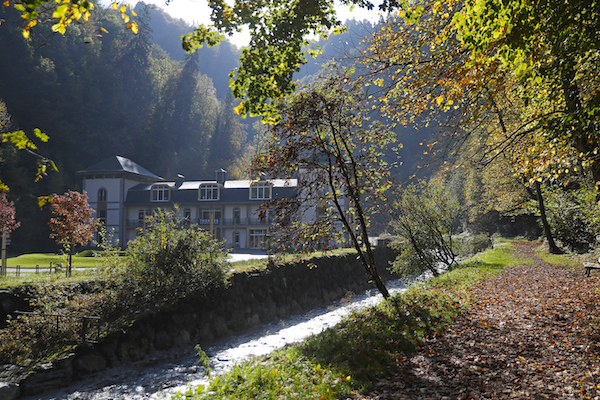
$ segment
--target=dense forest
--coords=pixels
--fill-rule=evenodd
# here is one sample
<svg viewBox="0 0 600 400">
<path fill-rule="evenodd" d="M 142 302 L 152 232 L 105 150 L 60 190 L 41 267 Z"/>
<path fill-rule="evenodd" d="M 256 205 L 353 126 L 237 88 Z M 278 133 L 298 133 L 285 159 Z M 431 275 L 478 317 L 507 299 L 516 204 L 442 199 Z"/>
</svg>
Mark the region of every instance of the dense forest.
<svg viewBox="0 0 600 400">
<path fill-rule="evenodd" d="M 111 9 L 95 13 L 89 23 L 74 26 L 64 35 L 52 34 L 49 26 L 40 25 L 28 40 L 23 39 L 18 15 L 5 6 L 0 8 L 0 19 L 5 20 L 0 31 L 0 99 L 3 103 L 5 130 L 23 130 L 29 134 L 37 127 L 50 136 L 48 143 L 38 143 L 37 155 L 54 160 L 59 170 L 34 184 L 36 157 L 28 152 L 19 152 L 5 143 L 1 150 L 1 178 L 10 188 L 9 196 L 17 205 L 17 216 L 23 226 L 13 234 L 11 251 L 36 249 L 42 251 L 53 246 L 46 233 L 47 216 L 37 209 L 36 196 L 80 188 L 81 183 L 75 172 L 114 155 L 126 156 L 167 179 L 179 173 L 190 179 L 212 178 L 214 169 L 224 167 L 235 176 L 244 173 L 240 163 L 254 136 L 251 119 L 243 120 L 233 113 L 233 99 L 227 89 L 227 72 L 235 66 L 238 49 L 228 43 L 187 56 L 173 47 L 179 36 L 192 28 L 154 8 L 138 5 L 139 35 L 129 32 Z M 154 29 L 163 37 L 174 35 L 175 43 L 163 40 L 170 53 L 154 42 Z"/>
</svg>

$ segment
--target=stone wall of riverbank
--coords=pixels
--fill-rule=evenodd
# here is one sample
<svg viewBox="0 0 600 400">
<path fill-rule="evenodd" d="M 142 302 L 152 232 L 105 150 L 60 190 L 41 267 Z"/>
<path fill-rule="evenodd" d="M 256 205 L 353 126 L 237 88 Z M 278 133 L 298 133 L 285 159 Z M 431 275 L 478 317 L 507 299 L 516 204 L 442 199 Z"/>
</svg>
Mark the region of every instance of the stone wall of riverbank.
<svg viewBox="0 0 600 400">
<path fill-rule="evenodd" d="M 24 395 L 30 395 L 65 385 L 73 380 L 118 364 L 140 360 L 154 350 L 165 350 L 173 347 L 209 343 L 213 340 L 259 324 L 279 319 L 314 308 L 318 306 L 343 297 L 348 294 L 376 288 L 370 283 L 362 265 L 355 255 L 322 257 L 299 263 L 274 266 L 259 272 L 234 274 L 228 288 L 188 298 L 173 306 L 163 309 L 158 312 L 139 316 L 126 331 L 114 332 L 96 344 L 79 346 L 74 353 L 56 362 L 36 366 L 33 372 L 20 382 L 0 383 L 0 398 L 12 400 Z M 376 259 L 384 281 L 392 278 L 387 268 L 396 255 L 389 248 L 376 248 Z"/>
</svg>

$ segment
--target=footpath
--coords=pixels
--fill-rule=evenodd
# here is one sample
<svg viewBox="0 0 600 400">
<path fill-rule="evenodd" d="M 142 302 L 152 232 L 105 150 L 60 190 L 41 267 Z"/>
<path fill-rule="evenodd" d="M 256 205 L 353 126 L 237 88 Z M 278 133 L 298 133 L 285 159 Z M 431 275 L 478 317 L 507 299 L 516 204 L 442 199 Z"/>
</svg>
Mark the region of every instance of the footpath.
<svg viewBox="0 0 600 400">
<path fill-rule="evenodd" d="M 516 243 L 519 255 L 534 262 L 509 268 L 498 277 L 475 286 L 471 291 L 473 296 L 470 307 L 457 321 L 453 328 L 440 336 L 429 339 L 413 357 L 403 360 L 402 373 L 391 379 L 375 383 L 374 390 L 360 399 L 367 400 L 404 399 L 600 399 L 600 275 L 596 272 L 585 278 L 583 267 L 575 269 L 551 265 L 538 258 L 534 252 L 535 243 Z"/>
</svg>

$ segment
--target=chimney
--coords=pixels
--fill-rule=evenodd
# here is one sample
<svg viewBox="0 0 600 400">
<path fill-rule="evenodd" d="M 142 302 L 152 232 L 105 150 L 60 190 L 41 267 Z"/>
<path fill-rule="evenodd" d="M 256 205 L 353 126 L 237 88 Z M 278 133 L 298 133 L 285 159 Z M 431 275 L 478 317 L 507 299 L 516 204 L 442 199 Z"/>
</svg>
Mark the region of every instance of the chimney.
<svg viewBox="0 0 600 400">
<path fill-rule="evenodd" d="M 216 171 L 215 170 L 216 178 L 216 182 L 223 185 L 225 183 L 227 171 L 222 168 Z"/>
</svg>

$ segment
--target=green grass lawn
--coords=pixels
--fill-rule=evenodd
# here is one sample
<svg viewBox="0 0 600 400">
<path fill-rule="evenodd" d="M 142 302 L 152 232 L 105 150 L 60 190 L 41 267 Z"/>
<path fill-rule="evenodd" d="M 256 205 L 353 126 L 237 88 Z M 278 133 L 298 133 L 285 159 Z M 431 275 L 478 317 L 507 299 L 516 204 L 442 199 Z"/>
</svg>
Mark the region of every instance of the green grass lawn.
<svg viewBox="0 0 600 400">
<path fill-rule="evenodd" d="M 50 266 L 50 263 L 55 264 L 59 263 L 65 265 L 65 256 L 49 253 L 33 253 L 29 254 L 25 254 L 17 257 L 7 259 L 7 265 L 10 269 L 20 265 L 22 269 L 35 269 L 38 264 L 41 269 L 47 271 Z M 96 262 L 95 257 L 83 256 L 74 255 L 72 259 L 72 267 L 81 268 L 85 268 L 96 267 Z"/>
</svg>

